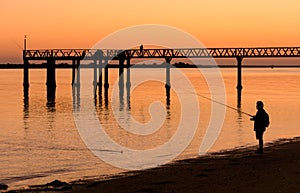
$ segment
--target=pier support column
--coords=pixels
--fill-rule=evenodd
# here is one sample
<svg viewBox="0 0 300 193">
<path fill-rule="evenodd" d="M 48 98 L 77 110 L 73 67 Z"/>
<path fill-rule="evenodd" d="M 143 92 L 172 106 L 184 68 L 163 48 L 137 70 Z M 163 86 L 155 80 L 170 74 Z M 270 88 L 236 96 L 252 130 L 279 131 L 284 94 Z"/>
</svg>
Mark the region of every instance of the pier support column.
<svg viewBox="0 0 300 193">
<path fill-rule="evenodd" d="M 120 103 L 123 104 L 124 90 L 124 65 L 125 60 L 124 57 L 121 57 L 119 60 L 119 91 Z"/>
<path fill-rule="evenodd" d="M 108 62 L 109 61 L 105 60 L 105 64 L 103 65 L 105 65 L 104 72 L 104 98 L 105 106 L 107 109 L 108 105 L 108 92 L 109 86 L 108 75 L 109 77 L 108 70 Z"/>
<path fill-rule="evenodd" d="M 94 98 L 98 97 L 97 96 L 97 78 L 98 80 L 97 75 L 98 63 L 97 65 L 98 60 L 94 60 L 93 67 L 93 84 L 94 94 Z"/>
<path fill-rule="evenodd" d="M 236 58 L 237 60 L 237 88 L 236 86 L 237 90 L 237 107 L 240 108 L 241 106 L 241 97 L 242 87 L 243 89 L 242 84 L 242 62 L 243 58 L 241 56 Z"/>
<path fill-rule="evenodd" d="M 102 67 L 103 61 L 102 61 L 104 57 L 104 54 L 102 50 L 97 50 L 95 54 L 96 60 L 99 61 L 98 66 L 97 64 L 98 74 L 99 72 L 98 77 L 98 83 L 97 83 L 99 91 L 98 94 L 99 92 L 99 97 L 101 97 L 102 93 Z"/>
<path fill-rule="evenodd" d="M 24 95 L 24 99 L 28 99 L 29 91 L 28 92 L 29 88 L 29 61 L 26 59 L 24 59 L 23 74 L 23 83 Z"/>
<path fill-rule="evenodd" d="M 102 76 L 103 78 L 102 72 L 103 74 L 102 69 L 102 59 L 99 60 L 98 68 L 98 72 L 99 76 L 98 74 L 98 80 L 99 94 L 102 92 L 102 83 L 103 85 L 102 80 Z"/>
<path fill-rule="evenodd" d="M 119 62 L 119 88 L 120 86 L 124 87 L 124 75 L 123 77 L 124 69 L 124 62 L 125 60 L 124 59 L 120 59 Z"/>
<path fill-rule="evenodd" d="M 55 63 L 55 59 L 53 58 L 49 58 L 47 61 L 47 83 L 46 81 L 47 89 L 47 98 L 48 102 L 53 102 L 55 101 L 56 83 Z"/>
<path fill-rule="evenodd" d="M 130 59 L 127 59 L 127 79 L 126 83 L 127 91 L 129 89 L 130 92 L 131 83 L 131 79 L 130 64 Z"/>
<path fill-rule="evenodd" d="M 171 89 L 169 88 L 171 88 L 170 77 L 170 63 L 172 58 L 171 57 L 167 57 L 165 58 L 166 62 L 166 79 L 165 88 Z"/>
<path fill-rule="evenodd" d="M 171 57 L 167 57 L 165 58 L 166 62 L 166 81 L 165 85 L 166 91 L 166 104 L 168 108 L 170 104 L 170 90 L 171 86 L 170 79 L 170 63 L 172 58 Z"/>
<path fill-rule="evenodd" d="M 128 58 L 127 61 L 127 74 L 126 79 L 127 77 L 126 85 L 127 91 L 127 95 L 130 96 L 131 81 L 131 77 L 130 66 L 130 58 Z"/>
<path fill-rule="evenodd" d="M 102 59 L 99 59 L 98 70 L 98 80 L 97 87 L 98 85 L 98 90 L 99 104 L 103 105 L 102 104 Z"/>
<path fill-rule="evenodd" d="M 76 73 L 74 75 L 75 78 L 73 86 L 73 90 L 75 91 L 76 95 L 77 104 L 79 105 L 80 103 L 80 59 L 79 59 L 75 61 Z"/>
<path fill-rule="evenodd" d="M 243 88 L 242 85 L 242 63 L 243 57 L 239 56 L 240 57 L 236 57 L 237 61 L 237 87 L 235 87 L 239 90 L 241 90 Z"/>
<path fill-rule="evenodd" d="M 76 60 L 72 60 L 72 86 L 76 86 L 74 85 L 75 81 L 75 79 L 76 71 L 75 73 L 76 67 Z"/>
<path fill-rule="evenodd" d="M 77 60 L 76 68 L 77 70 L 76 84 L 77 87 L 80 87 L 80 60 Z"/>
<path fill-rule="evenodd" d="M 104 88 L 107 89 L 109 88 L 108 77 L 108 62 L 106 59 L 105 63 L 104 74 Z"/>
<path fill-rule="evenodd" d="M 127 100 L 128 108 L 130 108 L 130 96 L 131 92 L 130 94 L 131 84 L 131 79 L 130 64 L 130 58 L 127 58 L 127 74 L 126 79 L 127 77 L 126 86 Z"/>
<path fill-rule="evenodd" d="M 105 90 L 108 90 L 109 86 L 108 75 L 108 64 L 105 64 L 104 75 L 104 86 Z"/>
</svg>

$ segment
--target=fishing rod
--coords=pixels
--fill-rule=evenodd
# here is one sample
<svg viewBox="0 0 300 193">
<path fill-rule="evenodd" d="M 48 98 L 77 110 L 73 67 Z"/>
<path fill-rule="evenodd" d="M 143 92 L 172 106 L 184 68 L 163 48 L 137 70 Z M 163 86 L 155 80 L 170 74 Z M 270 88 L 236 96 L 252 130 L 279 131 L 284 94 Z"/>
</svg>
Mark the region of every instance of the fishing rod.
<svg viewBox="0 0 300 193">
<path fill-rule="evenodd" d="M 216 103 L 227 107 L 228 108 L 233 109 L 231 110 L 235 110 L 239 112 L 248 116 L 252 117 L 254 116 L 246 112 L 239 110 L 241 109 L 235 108 L 233 107 L 228 105 L 215 100 L 205 96 L 201 95 L 197 93 L 195 94 L 201 97 Z"/>
</svg>

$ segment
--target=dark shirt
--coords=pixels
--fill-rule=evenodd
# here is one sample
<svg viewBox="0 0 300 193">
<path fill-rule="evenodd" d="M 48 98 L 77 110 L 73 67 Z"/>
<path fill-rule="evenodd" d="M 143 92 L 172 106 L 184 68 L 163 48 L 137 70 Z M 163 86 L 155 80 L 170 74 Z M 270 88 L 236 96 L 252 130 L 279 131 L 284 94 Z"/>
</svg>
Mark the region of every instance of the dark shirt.
<svg viewBox="0 0 300 193">
<path fill-rule="evenodd" d="M 254 122 L 254 131 L 265 131 L 265 127 L 266 129 L 265 125 L 266 113 L 264 109 L 260 109 L 262 110 L 258 110 L 256 114 L 253 118 Z"/>
</svg>

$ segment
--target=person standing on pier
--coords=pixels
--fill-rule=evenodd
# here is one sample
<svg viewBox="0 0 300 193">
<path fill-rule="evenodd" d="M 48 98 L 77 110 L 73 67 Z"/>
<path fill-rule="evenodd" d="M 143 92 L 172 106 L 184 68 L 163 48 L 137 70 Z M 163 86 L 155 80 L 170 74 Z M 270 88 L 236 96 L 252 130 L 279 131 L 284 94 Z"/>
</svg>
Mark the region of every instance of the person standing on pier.
<svg viewBox="0 0 300 193">
<path fill-rule="evenodd" d="M 140 55 L 142 55 L 143 47 L 142 43 L 140 46 Z"/>
<path fill-rule="evenodd" d="M 257 151 L 257 153 L 263 153 L 263 135 L 266 129 L 266 127 L 268 127 L 270 122 L 269 121 L 269 116 L 264 109 L 264 105 L 262 101 L 257 101 L 256 105 L 257 111 L 256 115 L 251 118 L 250 120 L 254 121 L 254 130 L 256 134 L 256 138 L 259 142 L 259 147 Z"/>
</svg>

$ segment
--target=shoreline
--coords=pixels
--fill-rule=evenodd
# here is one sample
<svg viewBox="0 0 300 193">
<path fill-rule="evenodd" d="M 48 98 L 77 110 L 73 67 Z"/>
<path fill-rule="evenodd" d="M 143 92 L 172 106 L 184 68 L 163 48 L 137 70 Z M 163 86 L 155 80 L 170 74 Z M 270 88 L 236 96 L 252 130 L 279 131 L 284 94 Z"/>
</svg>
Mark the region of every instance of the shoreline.
<svg viewBox="0 0 300 193">
<path fill-rule="evenodd" d="M 99 192 L 226 192 L 297 192 L 300 188 L 300 137 L 288 139 L 280 139 L 265 145 L 265 149 L 263 154 L 255 154 L 256 146 L 227 150 L 189 159 L 176 161 L 165 165 L 150 169 L 138 171 L 130 171 L 112 176 L 106 179 L 80 180 L 68 183 L 64 182 L 56 181 L 42 185 L 32 186 L 27 189 L 17 190 L 10 190 L 9 193 L 38 192 Z"/>
</svg>

